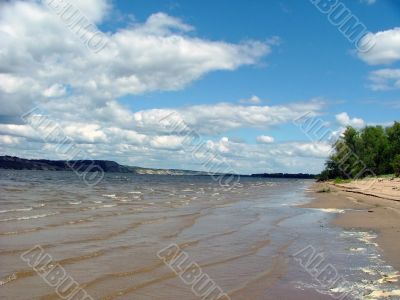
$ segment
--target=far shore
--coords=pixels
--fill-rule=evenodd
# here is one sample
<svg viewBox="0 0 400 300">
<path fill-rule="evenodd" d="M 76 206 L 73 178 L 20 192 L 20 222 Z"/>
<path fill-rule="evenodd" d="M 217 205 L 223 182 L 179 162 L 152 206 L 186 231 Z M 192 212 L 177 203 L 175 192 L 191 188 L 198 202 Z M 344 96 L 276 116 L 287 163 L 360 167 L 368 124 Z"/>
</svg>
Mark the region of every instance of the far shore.
<svg viewBox="0 0 400 300">
<path fill-rule="evenodd" d="M 336 184 L 332 182 L 318 182 L 313 185 L 313 192 L 314 200 L 310 203 L 300 206 L 308 208 L 332 209 L 333 211 L 344 212 L 337 215 L 333 222 L 334 225 L 347 229 L 352 229 L 375 232 L 377 236 L 376 242 L 381 250 L 385 261 L 391 265 L 398 271 L 400 270 L 400 178 L 385 179 L 381 178 L 373 182 L 369 179 L 346 183 Z M 394 283 L 399 285 L 398 281 Z"/>
</svg>

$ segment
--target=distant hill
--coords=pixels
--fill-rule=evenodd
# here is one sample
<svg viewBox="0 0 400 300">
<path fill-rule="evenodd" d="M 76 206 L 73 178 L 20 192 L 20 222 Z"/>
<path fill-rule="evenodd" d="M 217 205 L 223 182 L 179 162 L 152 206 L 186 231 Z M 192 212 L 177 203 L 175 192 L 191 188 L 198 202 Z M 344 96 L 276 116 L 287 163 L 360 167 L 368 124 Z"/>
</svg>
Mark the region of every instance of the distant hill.
<svg viewBox="0 0 400 300">
<path fill-rule="evenodd" d="M 251 177 L 255 177 L 272 178 L 285 178 L 304 179 L 315 179 L 316 177 L 316 175 L 312 174 L 296 173 L 298 174 L 280 173 L 265 173 L 261 174 L 252 174 Z"/>
<path fill-rule="evenodd" d="M 68 161 L 64 160 L 28 159 L 10 156 L 0 156 L 0 169 L 25 170 L 38 170 L 61 171 L 71 171 L 70 165 L 74 165 L 74 169 L 79 169 L 84 170 L 92 164 L 98 165 L 105 172 L 131 173 L 136 174 L 172 175 L 210 175 L 210 173 L 198 171 L 170 169 L 155 169 L 121 165 L 114 161 L 100 160 L 72 160 Z"/>
<path fill-rule="evenodd" d="M 0 156 L 0 169 L 21 170 L 37 170 L 60 171 L 71 171 L 69 165 L 73 165 L 75 169 L 83 170 L 87 169 L 90 165 L 94 164 L 102 168 L 103 172 L 108 172 L 156 175 L 175 175 L 208 176 L 213 174 L 207 172 L 175 169 L 158 169 L 121 165 L 115 161 L 101 160 L 57 160 L 35 159 L 27 159 L 11 156 Z M 300 173 L 298 174 L 276 173 L 264 173 L 262 174 L 240 175 L 246 177 L 283 178 L 314 179 L 317 175 Z"/>
</svg>

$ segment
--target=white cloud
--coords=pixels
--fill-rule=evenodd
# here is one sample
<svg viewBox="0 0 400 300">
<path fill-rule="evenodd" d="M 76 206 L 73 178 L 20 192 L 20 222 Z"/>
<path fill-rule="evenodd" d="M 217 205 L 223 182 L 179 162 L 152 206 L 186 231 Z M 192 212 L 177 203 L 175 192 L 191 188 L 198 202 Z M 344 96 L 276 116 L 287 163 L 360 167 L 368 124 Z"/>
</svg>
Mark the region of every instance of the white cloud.
<svg viewBox="0 0 400 300">
<path fill-rule="evenodd" d="M 64 133 L 68 136 L 74 138 L 75 142 L 95 143 L 102 142 L 107 142 L 107 136 L 103 131 L 98 124 L 92 124 L 84 123 L 76 124 L 78 123 L 74 123 L 62 126 Z"/>
<path fill-rule="evenodd" d="M 63 85 L 59 84 L 54 84 L 48 88 L 45 91 L 44 89 L 43 96 L 44 96 L 48 98 L 59 97 L 66 95 L 66 89 Z"/>
<path fill-rule="evenodd" d="M 184 137 L 170 132 L 173 120 L 159 120 L 171 113 L 179 120 L 183 120 L 192 129 L 205 137 L 207 149 L 219 154 L 222 160 L 230 163 L 237 172 L 262 172 L 270 170 L 295 171 L 308 170 L 316 172 L 321 167 L 325 148 L 307 143 L 253 144 L 238 143 L 228 137 L 231 130 L 242 128 L 256 128 L 265 129 L 287 123 L 308 111 L 317 116 L 323 107 L 322 101 L 308 101 L 303 103 L 279 105 L 260 105 L 261 101 L 257 96 L 251 97 L 246 105 L 223 103 L 182 107 L 171 109 L 149 109 L 134 112 L 117 102 L 118 97 L 130 94 L 139 95 L 154 91 L 179 90 L 210 72 L 221 70 L 230 71 L 246 65 L 254 65 L 271 52 L 271 46 L 279 44 L 279 39 L 275 37 L 265 42 L 248 40 L 240 43 L 229 43 L 196 37 L 194 28 L 182 20 L 162 13 L 153 14 L 143 23 L 135 23 L 128 27 L 105 33 L 108 38 L 107 47 L 97 54 L 88 50 L 78 37 L 68 29 L 60 18 L 38 1 L 9 1 L 0 3 L 0 98 L 2 106 L 0 120 L 0 152 L 26 157 L 60 159 L 55 150 L 56 145 L 44 142 L 41 138 L 44 134 L 36 132 L 28 125 L 21 125 L 20 115 L 37 104 L 45 109 L 50 116 L 78 146 L 95 158 L 116 160 L 122 163 L 153 167 L 177 167 L 193 169 L 203 169 L 201 165 L 194 160 L 189 150 L 182 144 Z M 91 20 L 99 25 L 107 19 L 110 6 L 105 0 L 71 1 Z"/>
<path fill-rule="evenodd" d="M 0 73 L 0 92 L 7 93 L 5 94 L 10 94 L 17 93 L 25 89 L 28 89 L 35 92 L 40 90 L 40 86 L 32 79 L 27 77 L 20 77 L 9 74 Z"/>
<path fill-rule="evenodd" d="M 8 135 L 0 135 L 0 144 L 13 145 L 18 144 L 22 141 L 20 140 L 22 139 Z"/>
<path fill-rule="evenodd" d="M 39 135 L 31 126 L 27 125 L 7 124 L 0 124 L 0 135 L 8 135 L 18 137 L 23 137 L 31 139 L 39 139 Z"/>
<path fill-rule="evenodd" d="M 75 8 L 79 9 L 81 13 L 87 17 L 91 21 L 96 23 L 100 23 L 104 19 L 106 15 L 111 9 L 110 0 L 84 0 L 86 1 L 78 0 L 69 0 L 64 2 L 68 2 Z M 44 0 L 40 0 L 45 3 L 50 3 L 53 7 L 59 4 L 56 2 L 62 3 L 65 1 L 55 0 L 57 1 Z"/>
<path fill-rule="evenodd" d="M 392 29 L 375 33 L 369 33 L 361 40 L 361 44 L 363 44 L 363 41 L 374 40 L 375 44 L 371 49 L 365 52 L 359 52 L 358 55 L 362 60 L 371 65 L 386 64 L 390 64 L 400 60 L 400 26 Z"/>
<path fill-rule="evenodd" d="M 194 29 L 193 27 L 185 23 L 181 20 L 177 18 L 171 17 L 164 13 L 157 13 L 150 16 L 147 20 L 144 26 L 139 28 L 140 31 L 144 33 L 155 34 L 162 36 L 166 36 L 172 34 L 173 29 L 179 30 L 185 32 L 193 31 Z"/>
<path fill-rule="evenodd" d="M 371 89 L 376 91 L 383 90 L 400 89 L 400 69 L 391 69 L 388 68 L 384 69 L 380 69 L 369 73 L 370 86 Z"/>
<path fill-rule="evenodd" d="M 157 136 L 151 139 L 150 144 L 152 147 L 160 149 L 165 149 L 174 150 L 182 147 L 184 137 L 180 136 L 166 135 L 164 136 Z"/>
<path fill-rule="evenodd" d="M 274 142 L 274 138 L 270 136 L 262 135 L 260 137 L 259 135 L 256 139 L 258 143 L 262 143 L 267 144 L 272 143 Z"/>
<path fill-rule="evenodd" d="M 74 33 L 70 31 L 60 18 L 44 5 L 33 1 L 10 1 L 2 4 L 0 11 L 0 38 L 2 45 L 0 52 L 0 66 L 1 86 L 0 97 L 6 106 L 18 105 L 19 109 L 13 109 L 14 113 L 24 111 L 35 102 L 44 102 L 46 97 L 57 97 L 65 94 L 64 87 L 69 86 L 75 96 L 86 96 L 99 106 L 120 96 L 131 94 L 140 94 L 153 91 L 178 90 L 212 71 L 223 70 L 231 71 L 245 65 L 257 64 L 260 59 L 271 52 L 271 46 L 266 42 L 248 40 L 238 44 L 202 39 L 186 33 L 194 28 L 181 20 L 162 13 L 153 14 L 143 23 L 137 23 L 130 27 L 117 29 L 114 33 L 106 33 L 108 40 L 107 47 L 97 54 L 90 51 Z M 104 19 L 109 10 L 107 2 L 102 0 L 77 1 L 74 2 L 90 19 L 99 22 Z M 29 93 L 23 92 L 24 87 L 29 87 Z"/>
<path fill-rule="evenodd" d="M 228 137 L 222 137 L 219 141 L 215 142 L 211 141 L 213 140 L 208 140 L 207 143 L 207 148 L 213 151 L 214 151 L 214 153 L 222 154 L 226 154 L 230 152 L 231 151 L 230 146 L 231 142 L 230 142 Z"/>
<path fill-rule="evenodd" d="M 350 118 L 348 114 L 346 112 L 342 112 L 342 113 L 336 115 L 336 119 L 338 123 L 342 126 L 351 126 L 357 128 L 361 128 L 365 126 L 366 125 L 364 121 L 360 118 Z"/>
<path fill-rule="evenodd" d="M 259 104 L 263 101 L 257 96 L 254 95 L 248 99 L 240 99 L 239 102 L 245 104 Z"/>
<path fill-rule="evenodd" d="M 174 110 L 166 109 L 146 110 L 135 113 L 123 110 L 120 106 L 108 106 L 109 112 L 117 111 L 109 119 L 104 112 L 94 112 L 95 117 L 86 116 L 84 124 L 73 114 L 55 114 L 55 116 L 63 116 L 63 119 L 54 118 L 63 130 L 65 135 L 69 136 L 77 146 L 83 149 L 94 158 L 101 159 L 113 159 L 122 163 L 126 163 L 152 167 L 176 167 L 196 169 L 205 168 L 193 156 L 191 150 L 184 142 L 186 137 L 177 135 L 173 131 L 174 119 L 189 121 L 189 128 L 203 133 L 214 134 L 216 130 L 227 132 L 234 128 L 241 128 L 251 126 L 263 128 L 292 122 L 292 116 L 296 116 L 303 114 L 305 110 L 318 114 L 322 104 L 313 101 L 302 104 L 293 104 L 285 106 L 245 106 L 222 103 L 209 105 L 186 107 Z M 316 170 L 318 166 L 317 161 L 322 167 L 323 148 L 301 143 L 261 144 L 248 145 L 225 136 L 216 140 L 206 134 L 200 138 L 206 143 L 206 148 L 217 155 L 216 159 L 231 163 L 237 172 L 264 172 L 270 168 L 284 171 L 294 170 L 301 171 L 306 157 L 310 164 L 303 166 L 308 170 Z M 40 138 L 46 136 L 44 132 L 37 132 L 27 125 L 5 124 L 0 124 L 0 135 L 7 135 L 19 139 L 24 138 L 25 142 L 10 148 L 3 142 L 0 151 L 26 157 L 43 157 L 57 159 L 66 158 L 57 156 L 56 146 L 45 142 Z M 123 113 L 127 114 L 128 125 L 125 129 L 118 126 L 118 122 L 112 121 Z M 172 118 L 160 123 L 160 118 L 164 117 L 173 111 Z M 257 165 L 253 162 L 265 160 L 264 164 Z M 254 115 L 255 111 L 259 111 L 260 115 Z M 137 161 L 131 157 L 141 157 Z M 212 112 L 217 112 L 216 119 Z M 226 115 L 221 112 L 227 110 Z M 317 158 L 313 162 L 312 157 Z M 217 124 L 221 125 L 218 129 Z"/>
<path fill-rule="evenodd" d="M 323 107 L 323 102 L 318 100 L 308 102 L 284 105 L 270 106 L 246 106 L 227 103 L 221 103 L 210 105 L 198 105 L 177 109 L 154 109 L 141 111 L 134 113 L 134 118 L 137 128 L 142 129 L 151 129 L 152 131 L 161 132 L 171 130 L 171 124 L 159 121 L 169 115 L 173 118 L 182 120 L 192 129 L 201 134 L 212 135 L 239 128 L 266 128 L 290 122 L 302 115 L 309 113 L 316 116 Z"/>
</svg>

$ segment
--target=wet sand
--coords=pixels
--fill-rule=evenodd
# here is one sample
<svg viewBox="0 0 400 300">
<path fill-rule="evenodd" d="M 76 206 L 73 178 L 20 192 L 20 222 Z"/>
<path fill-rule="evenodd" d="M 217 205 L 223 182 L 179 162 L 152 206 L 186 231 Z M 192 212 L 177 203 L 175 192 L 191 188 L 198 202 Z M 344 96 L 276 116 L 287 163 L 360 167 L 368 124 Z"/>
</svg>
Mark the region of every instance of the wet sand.
<svg viewBox="0 0 400 300">
<path fill-rule="evenodd" d="M 400 270 L 400 191 L 398 190 L 400 179 L 390 180 L 380 180 L 371 185 L 371 181 L 359 181 L 355 183 L 334 185 L 333 183 L 315 183 L 312 188 L 314 199 L 311 203 L 300 206 L 306 208 L 317 208 L 338 213 L 336 218 L 331 222 L 335 225 L 349 230 L 354 230 L 371 231 L 377 233 L 377 238 L 372 242 L 377 244 L 383 255 L 384 260 L 391 265 L 398 271 Z M 398 277 L 392 283 L 399 286 Z M 399 295 L 394 299 L 400 299 Z"/>
</svg>

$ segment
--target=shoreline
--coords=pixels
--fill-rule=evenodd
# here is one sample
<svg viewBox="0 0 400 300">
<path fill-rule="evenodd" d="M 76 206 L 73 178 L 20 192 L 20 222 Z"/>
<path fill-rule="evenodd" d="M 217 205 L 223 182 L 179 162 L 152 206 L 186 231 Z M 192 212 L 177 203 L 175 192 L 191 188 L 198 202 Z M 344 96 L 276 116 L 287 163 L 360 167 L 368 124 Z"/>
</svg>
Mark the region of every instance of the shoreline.
<svg viewBox="0 0 400 300">
<path fill-rule="evenodd" d="M 325 209 L 333 212 L 337 211 L 337 215 L 332 222 L 333 225 L 349 230 L 373 231 L 377 234 L 376 243 L 380 250 L 385 261 L 398 271 L 400 271 L 400 202 L 391 198 L 386 198 L 381 195 L 374 195 L 370 190 L 364 193 L 357 191 L 351 189 L 355 188 L 344 185 L 336 185 L 332 183 L 320 182 L 322 183 L 315 183 L 312 187 L 313 200 L 309 203 L 298 206 L 305 208 Z M 399 286 L 399 281 L 395 283 Z"/>
</svg>

